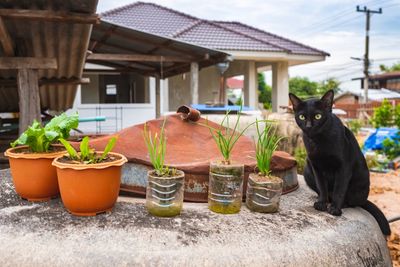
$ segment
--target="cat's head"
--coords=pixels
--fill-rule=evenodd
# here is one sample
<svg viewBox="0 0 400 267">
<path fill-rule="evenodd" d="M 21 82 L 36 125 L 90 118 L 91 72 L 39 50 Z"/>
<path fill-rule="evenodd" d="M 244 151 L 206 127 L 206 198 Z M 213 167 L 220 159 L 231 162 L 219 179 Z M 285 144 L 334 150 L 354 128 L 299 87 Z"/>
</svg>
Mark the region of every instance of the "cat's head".
<svg viewBox="0 0 400 267">
<path fill-rule="evenodd" d="M 333 90 L 329 90 L 319 99 L 315 98 L 303 101 L 295 95 L 289 92 L 289 97 L 292 104 L 295 115 L 295 119 L 298 125 L 306 134 L 311 136 L 318 133 L 320 130 L 322 125 L 331 117 L 332 111 L 334 93 Z"/>
</svg>

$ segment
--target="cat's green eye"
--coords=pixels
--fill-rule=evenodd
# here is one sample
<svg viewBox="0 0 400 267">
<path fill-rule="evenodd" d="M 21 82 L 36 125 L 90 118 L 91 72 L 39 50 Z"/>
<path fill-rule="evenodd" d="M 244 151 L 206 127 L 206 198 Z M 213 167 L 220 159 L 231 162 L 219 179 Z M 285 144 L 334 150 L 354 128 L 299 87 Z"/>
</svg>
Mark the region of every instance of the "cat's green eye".
<svg viewBox="0 0 400 267">
<path fill-rule="evenodd" d="M 316 114 L 315 117 L 316 121 L 317 120 L 321 119 L 322 115 L 320 114 Z"/>
<path fill-rule="evenodd" d="M 303 115 L 299 115 L 299 119 L 301 120 L 305 120 L 305 116 Z"/>
</svg>

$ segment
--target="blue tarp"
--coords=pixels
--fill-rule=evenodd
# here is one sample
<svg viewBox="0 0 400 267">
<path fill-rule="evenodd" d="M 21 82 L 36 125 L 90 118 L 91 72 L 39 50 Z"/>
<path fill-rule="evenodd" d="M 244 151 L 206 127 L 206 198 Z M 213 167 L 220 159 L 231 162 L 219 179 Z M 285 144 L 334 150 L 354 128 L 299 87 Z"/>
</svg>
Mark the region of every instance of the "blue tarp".
<svg viewBox="0 0 400 267">
<path fill-rule="evenodd" d="M 384 127 L 380 128 L 377 128 L 375 132 L 368 136 L 364 143 L 364 147 L 363 149 L 364 151 L 373 150 L 379 150 L 383 148 L 382 144 L 385 139 L 388 138 L 396 141 L 396 138 L 398 141 L 400 137 L 398 128 L 391 128 Z"/>
</svg>

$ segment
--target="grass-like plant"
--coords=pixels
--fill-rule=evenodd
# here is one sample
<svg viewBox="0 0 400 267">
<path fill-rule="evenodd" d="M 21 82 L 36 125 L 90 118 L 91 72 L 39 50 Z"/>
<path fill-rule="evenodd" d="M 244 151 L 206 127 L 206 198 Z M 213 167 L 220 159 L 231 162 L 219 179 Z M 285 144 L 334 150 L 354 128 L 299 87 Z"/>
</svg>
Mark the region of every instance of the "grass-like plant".
<svg viewBox="0 0 400 267">
<path fill-rule="evenodd" d="M 261 131 L 259 123 L 261 122 L 256 119 L 257 138 L 256 147 L 256 156 L 257 166 L 259 173 L 263 176 L 269 176 L 271 172 L 270 166 L 272 158 L 273 153 L 275 152 L 277 148 L 279 143 L 283 138 L 276 135 L 276 131 L 272 125 L 273 124 L 265 124 L 265 128 Z"/>
<path fill-rule="evenodd" d="M 228 110 L 225 115 L 221 123 L 220 122 L 221 129 L 217 129 L 209 125 L 207 120 L 205 125 L 201 124 L 202 125 L 208 127 L 213 138 L 216 143 L 219 150 L 223 158 L 223 164 L 231 164 L 231 154 L 234 147 L 236 143 L 239 139 L 250 126 L 254 124 L 254 122 L 246 126 L 243 130 L 239 132 L 237 131 L 239 124 L 240 118 L 241 116 L 242 106 L 241 106 L 237 116 L 235 124 L 233 129 L 230 128 L 229 115 L 230 111 Z M 226 120 L 226 126 L 224 124 Z"/>
<path fill-rule="evenodd" d="M 106 147 L 101 155 L 98 154 L 94 149 L 90 148 L 89 143 L 89 137 L 85 136 L 82 140 L 80 144 L 80 153 L 77 152 L 72 146 L 69 142 L 64 139 L 59 139 L 59 141 L 63 144 L 67 151 L 71 160 L 77 161 L 81 162 L 85 164 L 91 164 L 100 163 L 107 158 L 108 153 L 112 150 L 115 144 L 117 139 L 116 137 L 112 137 L 109 141 Z"/>
<path fill-rule="evenodd" d="M 148 150 L 150 160 L 155 170 L 156 175 L 160 177 L 167 176 L 176 176 L 176 168 L 171 168 L 165 165 L 166 143 L 165 129 L 166 119 L 164 119 L 161 129 L 160 134 L 156 133 L 152 135 L 151 131 L 149 131 L 147 127 L 147 123 L 144 124 L 143 134 L 144 140 Z"/>
</svg>

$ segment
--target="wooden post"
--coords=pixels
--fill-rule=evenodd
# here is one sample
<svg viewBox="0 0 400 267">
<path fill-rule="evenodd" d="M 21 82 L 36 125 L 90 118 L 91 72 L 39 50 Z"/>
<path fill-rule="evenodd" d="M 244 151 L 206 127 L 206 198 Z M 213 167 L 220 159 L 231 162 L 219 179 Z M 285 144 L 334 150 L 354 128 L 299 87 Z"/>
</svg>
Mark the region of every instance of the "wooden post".
<svg viewBox="0 0 400 267">
<path fill-rule="evenodd" d="M 18 72 L 17 79 L 19 99 L 19 108 L 20 112 L 19 119 L 19 134 L 23 133 L 34 120 L 41 122 L 40 101 L 39 89 L 38 70 L 34 69 L 19 69 Z"/>
<path fill-rule="evenodd" d="M 156 76 L 156 81 L 155 79 L 156 85 L 156 104 L 155 102 L 156 110 L 156 118 L 159 118 L 161 114 L 160 101 L 161 100 L 160 93 L 160 77 L 158 76 Z"/>
<path fill-rule="evenodd" d="M 192 103 L 190 104 L 198 104 L 199 102 L 199 94 L 198 90 L 199 76 L 199 66 L 197 62 L 192 62 L 190 66 L 190 86 L 192 98 Z"/>
</svg>

